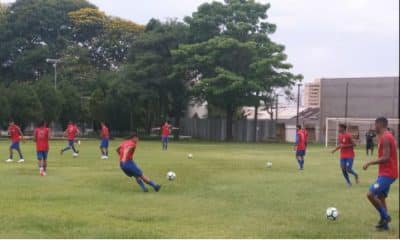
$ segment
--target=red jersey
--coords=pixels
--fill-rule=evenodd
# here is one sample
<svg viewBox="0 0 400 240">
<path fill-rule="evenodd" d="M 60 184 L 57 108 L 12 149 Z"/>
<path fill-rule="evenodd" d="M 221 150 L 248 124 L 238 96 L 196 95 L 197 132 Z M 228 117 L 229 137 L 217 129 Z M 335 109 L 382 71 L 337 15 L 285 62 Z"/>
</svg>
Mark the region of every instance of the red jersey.
<svg viewBox="0 0 400 240">
<path fill-rule="evenodd" d="M 350 146 L 352 147 L 341 147 L 340 150 L 340 157 L 341 159 L 346 158 L 354 158 L 355 155 L 354 150 L 354 146 Z M 352 144 L 352 136 L 350 133 L 346 132 L 342 134 L 339 134 L 339 144 L 342 145 L 347 145 Z"/>
<path fill-rule="evenodd" d="M 78 128 L 77 126 L 73 124 L 69 124 L 66 130 L 67 134 L 68 141 L 69 140 L 73 140 L 75 139 L 76 135 L 78 132 Z"/>
<path fill-rule="evenodd" d="M 307 144 L 308 142 L 308 131 L 305 129 L 303 129 L 305 143 Z"/>
<path fill-rule="evenodd" d="M 170 132 L 170 125 L 166 124 L 165 123 L 162 127 L 162 136 L 165 137 L 169 136 Z"/>
<path fill-rule="evenodd" d="M 9 131 L 10 138 L 13 143 L 19 142 L 21 140 L 20 127 L 18 125 L 14 124 L 10 125 L 12 126 L 9 126 L 8 133 Z"/>
<path fill-rule="evenodd" d="M 101 137 L 104 139 L 109 139 L 109 130 L 106 126 L 102 126 L 101 131 Z"/>
<path fill-rule="evenodd" d="M 49 128 L 45 127 L 39 127 L 34 130 L 34 138 L 36 142 L 36 150 L 39 151 L 48 151 L 49 149 Z"/>
<path fill-rule="evenodd" d="M 124 140 L 119 147 L 119 152 L 120 162 L 123 162 L 131 159 L 132 161 L 136 146 L 136 142 L 135 142 L 131 140 Z M 127 151 L 128 151 L 126 154 L 126 156 L 125 153 Z M 125 155 L 125 159 L 124 160 L 124 155 Z"/>
<path fill-rule="evenodd" d="M 392 178 L 397 178 L 398 176 L 398 161 L 397 148 L 395 139 L 392 134 L 388 131 L 385 131 L 383 135 L 380 137 L 378 145 L 378 156 L 379 158 L 383 156 L 383 145 L 384 139 L 387 139 L 389 143 L 390 147 L 390 157 L 389 161 L 379 165 L 378 175 L 380 176 L 384 176 Z"/>
<path fill-rule="evenodd" d="M 305 150 L 305 145 L 306 145 L 304 132 L 301 130 L 299 131 L 297 131 L 296 144 L 296 150 L 298 151 Z"/>
</svg>

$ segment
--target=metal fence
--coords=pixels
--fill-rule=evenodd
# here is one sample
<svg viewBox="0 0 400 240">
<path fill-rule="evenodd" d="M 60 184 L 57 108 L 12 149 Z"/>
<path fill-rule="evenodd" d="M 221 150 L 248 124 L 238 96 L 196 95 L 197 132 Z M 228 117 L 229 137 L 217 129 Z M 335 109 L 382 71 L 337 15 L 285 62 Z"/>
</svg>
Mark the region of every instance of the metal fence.
<svg viewBox="0 0 400 240">
<path fill-rule="evenodd" d="M 189 136 L 198 139 L 217 141 L 221 141 L 225 140 L 226 136 L 226 119 L 198 119 L 194 118 L 192 119 L 186 118 L 181 120 L 180 129 L 180 135 Z M 236 141 L 250 142 L 254 140 L 254 128 L 255 120 L 245 120 L 234 120 L 232 129 L 233 133 L 233 139 Z M 276 133 L 275 122 L 270 120 L 257 120 L 257 129 L 256 133 L 257 137 L 257 141 L 267 141 L 276 138 Z"/>
</svg>

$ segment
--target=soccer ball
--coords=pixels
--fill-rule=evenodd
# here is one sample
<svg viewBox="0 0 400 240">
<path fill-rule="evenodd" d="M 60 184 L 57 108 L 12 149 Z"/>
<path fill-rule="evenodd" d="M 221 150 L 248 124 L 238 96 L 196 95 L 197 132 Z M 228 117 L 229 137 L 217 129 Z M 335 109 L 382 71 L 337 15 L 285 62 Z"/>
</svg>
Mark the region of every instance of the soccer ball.
<svg viewBox="0 0 400 240">
<path fill-rule="evenodd" d="M 188 155 L 188 159 L 192 159 L 193 157 L 193 156 L 190 152 Z"/>
<path fill-rule="evenodd" d="M 176 175 L 175 172 L 170 171 L 166 174 L 168 175 L 166 176 L 169 181 L 172 181 L 176 179 Z"/>
<path fill-rule="evenodd" d="M 272 166 L 272 162 L 267 162 L 266 166 L 268 167 L 266 168 L 271 168 Z"/>
<path fill-rule="evenodd" d="M 329 207 L 326 211 L 326 215 L 327 219 L 332 221 L 336 220 L 339 214 L 338 210 L 334 207 Z"/>
</svg>

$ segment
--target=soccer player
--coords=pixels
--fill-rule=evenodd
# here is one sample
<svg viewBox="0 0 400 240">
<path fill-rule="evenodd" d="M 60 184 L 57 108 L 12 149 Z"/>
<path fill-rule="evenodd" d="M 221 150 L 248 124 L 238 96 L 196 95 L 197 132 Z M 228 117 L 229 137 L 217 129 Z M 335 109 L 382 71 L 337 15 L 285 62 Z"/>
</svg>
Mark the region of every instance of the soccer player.
<svg viewBox="0 0 400 240">
<path fill-rule="evenodd" d="M 161 128 L 161 132 L 162 148 L 163 150 L 167 150 L 168 148 L 169 136 L 171 128 L 171 125 L 170 125 L 167 120 Z"/>
<path fill-rule="evenodd" d="M 68 144 L 67 147 L 66 147 L 60 151 L 60 154 L 62 154 L 66 151 L 72 149 L 74 158 L 75 157 L 77 157 L 79 152 L 75 147 L 74 142 L 75 144 L 75 139 L 76 135 L 80 133 L 79 128 L 71 121 L 69 121 L 67 128 L 64 133 L 68 140 Z"/>
<path fill-rule="evenodd" d="M 101 155 L 102 153 L 101 159 L 108 159 L 108 155 L 109 137 L 109 130 L 105 123 L 103 122 L 101 122 L 101 140 L 100 145 Z"/>
<path fill-rule="evenodd" d="M 350 186 L 352 185 L 349 177 L 349 173 L 353 175 L 354 175 L 356 183 L 359 183 L 359 179 L 358 175 L 353 169 L 353 163 L 355 155 L 354 150 L 355 143 L 354 142 L 352 138 L 352 135 L 348 132 L 347 131 L 347 126 L 344 124 L 340 124 L 339 127 L 339 134 L 338 139 L 339 143 L 337 147 L 333 150 L 332 149 L 332 154 L 336 152 L 336 151 L 340 149 L 340 164 L 342 171 L 344 177 L 349 187 Z"/>
<path fill-rule="evenodd" d="M 304 135 L 305 147 L 305 153 L 306 155 L 306 151 L 308 144 L 308 133 L 307 129 L 303 126 L 302 130 Z"/>
<path fill-rule="evenodd" d="M 376 119 L 375 124 L 376 132 L 379 138 L 378 149 L 378 160 L 366 162 L 362 169 L 367 170 L 370 165 L 379 165 L 378 170 L 378 177 L 375 183 L 371 185 L 367 194 L 367 198 L 380 214 L 380 220 L 376 226 L 377 230 L 388 230 L 391 219 L 388 213 L 388 209 L 386 203 L 391 184 L 398 178 L 398 159 L 396 143 L 395 139 L 391 133 L 387 130 L 388 120 L 384 117 L 380 117 Z"/>
<path fill-rule="evenodd" d="M 299 165 L 299 170 L 304 170 L 304 159 L 306 146 L 305 145 L 306 141 L 305 140 L 305 136 L 301 126 L 299 125 L 297 125 L 296 140 L 295 147 L 296 155 L 296 159 Z"/>
<path fill-rule="evenodd" d="M 157 184 L 144 175 L 140 168 L 137 166 L 133 160 L 133 156 L 137 146 L 139 139 L 137 134 L 134 133 L 124 141 L 121 144 L 117 149 L 117 153 L 119 154 L 120 166 L 123 172 L 129 177 L 134 177 L 141 188 L 144 192 L 148 192 L 148 190 L 144 183 L 150 185 L 157 192 L 160 190 L 161 186 Z"/>
<path fill-rule="evenodd" d="M 46 176 L 47 172 L 47 159 L 49 148 L 49 143 L 50 131 L 45 122 L 43 121 L 42 120 L 34 131 L 34 140 L 36 143 L 37 157 L 38 161 L 38 165 L 41 177 L 42 176 Z"/>
<path fill-rule="evenodd" d="M 366 135 L 366 153 L 368 157 L 369 153 L 370 151 L 371 155 L 373 155 L 374 147 L 374 139 L 376 136 L 372 129 L 371 129 L 366 133 L 365 137 Z"/>
<path fill-rule="evenodd" d="M 9 159 L 6 160 L 7 164 L 8 163 L 13 161 L 13 150 L 15 150 L 18 152 L 20 159 L 18 162 L 18 163 L 22 163 L 25 161 L 22 154 L 20 147 L 20 142 L 22 138 L 23 141 L 23 134 L 19 126 L 12 121 L 10 121 L 8 131 L 11 140 L 11 144 L 9 148 Z"/>
</svg>

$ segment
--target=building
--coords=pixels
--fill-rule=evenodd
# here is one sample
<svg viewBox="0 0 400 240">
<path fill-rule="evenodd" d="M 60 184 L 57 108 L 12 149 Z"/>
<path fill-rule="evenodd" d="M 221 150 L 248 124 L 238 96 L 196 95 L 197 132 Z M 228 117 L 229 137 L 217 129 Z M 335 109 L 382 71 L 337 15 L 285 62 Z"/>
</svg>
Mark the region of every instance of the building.
<svg viewBox="0 0 400 240">
<path fill-rule="evenodd" d="M 321 83 L 321 79 L 315 79 L 313 82 L 307 83 L 304 85 L 304 106 L 307 108 L 319 108 L 320 106 L 320 93 Z"/>
<path fill-rule="evenodd" d="M 377 77 L 343 78 L 322 78 L 320 81 L 320 118 L 321 134 L 320 139 L 325 139 L 326 119 L 334 117 L 339 118 L 347 117 L 348 118 L 357 118 L 374 119 L 378 116 L 384 116 L 388 118 L 399 118 L 399 76 L 395 77 Z M 360 136 L 359 143 L 365 143 L 364 132 L 373 126 L 373 121 L 367 126 L 355 126 Z M 328 131 L 337 131 L 334 129 L 328 129 Z M 395 129 L 396 134 L 398 134 L 397 128 Z"/>
</svg>

